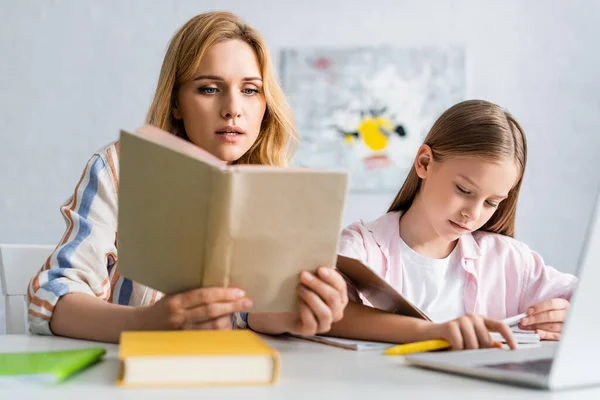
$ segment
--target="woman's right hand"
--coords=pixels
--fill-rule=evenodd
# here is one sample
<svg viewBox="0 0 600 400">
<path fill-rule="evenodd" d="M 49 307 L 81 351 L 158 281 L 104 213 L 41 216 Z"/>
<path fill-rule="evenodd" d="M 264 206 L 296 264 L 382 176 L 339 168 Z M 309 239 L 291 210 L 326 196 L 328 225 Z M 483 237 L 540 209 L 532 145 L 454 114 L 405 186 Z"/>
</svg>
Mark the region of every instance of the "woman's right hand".
<svg viewBox="0 0 600 400">
<path fill-rule="evenodd" d="M 487 348 L 494 347 L 494 343 L 490 336 L 490 331 L 497 332 L 502 335 L 511 349 L 517 349 L 517 343 L 509 326 L 500 321 L 473 314 L 468 314 L 448 322 L 439 324 L 432 324 L 427 336 L 434 338 L 447 340 L 451 345 L 453 350 L 457 350 Z"/>
<path fill-rule="evenodd" d="M 142 328 L 146 330 L 227 330 L 232 328 L 231 313 L 246 311 L 253 305 L 251 301 L 241 289 L 233 288 L 210 287 L 189 290 L 185 292 L 165 296 L 154 304 L 143 309 Z"/>
</svg>

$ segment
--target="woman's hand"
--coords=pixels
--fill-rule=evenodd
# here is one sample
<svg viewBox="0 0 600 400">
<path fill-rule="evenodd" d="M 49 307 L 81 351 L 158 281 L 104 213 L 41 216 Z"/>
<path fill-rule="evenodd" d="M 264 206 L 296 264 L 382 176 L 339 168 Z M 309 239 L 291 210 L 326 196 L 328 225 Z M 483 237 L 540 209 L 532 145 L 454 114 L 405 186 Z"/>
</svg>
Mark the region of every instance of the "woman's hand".
<svg viewBox="0 0 600 400">
<path fill-rule="evenodd" d="M 150 330 L 227 330 L 232 328 L 231 314 L 237 312 L 248 310 L 252 305 L 251 300 L 246 297 L 244 291 L 234 288 L 211 287 L 190 290 L 185 292 L 165 296 L 155 303 L 144 310 L 143 323 L 143 329 Z"/>
<path fill-rule="evenodd" d="M 520 320 L 519 328 L 526 330 L 534 330 L 539 335 L 541 339 L 550 340 L 559 340 L 560 338 L 564 323 L 567 316 L 570 305 L 569 301 L 561 298 L 554 298 L 539 303 L 528 308 L 527 312 L 528 316 Z"/>
<path fill-rule="evenodd" d="M 302 273 L 300 279 L 301 283 L 298 287 L 298 292 L 300 303 L 298 312 L 289 331 L 291 333 L 306 336 L 311 336 L 320 333 L 328 332 L 331 328 L 332 324 L 342 319 L 344 310 L 348 302 L 347 288 L 346 283 L 342 276 L 334 269 L 327 267 L 320 267 L 316 275 L 305 271 Z"/>
<path fill-rule="evenodd" d="M 300 283 L 297 288 L 299 299 L 299 307 L 297 313 L 250 313 L 248 317 L 248 324 L 251 329 L 268 334 L 281 334 L 286 332 L 298 335 L 307 336 L 328 332 L 332 324 L 342 319 L 344 310 L 348 302 L 346 282 L 343 278 L 335 269 L 328 267 L 320 267 L 316 274 L 305 271 L 300 275 Z"/>
</svg>

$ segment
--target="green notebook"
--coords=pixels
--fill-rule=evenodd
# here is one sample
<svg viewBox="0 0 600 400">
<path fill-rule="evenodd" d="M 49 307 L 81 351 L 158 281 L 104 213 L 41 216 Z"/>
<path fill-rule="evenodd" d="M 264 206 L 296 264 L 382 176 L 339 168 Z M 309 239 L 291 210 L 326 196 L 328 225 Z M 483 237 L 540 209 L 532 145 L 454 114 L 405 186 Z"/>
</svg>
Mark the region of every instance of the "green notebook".
<svg viewBox="0 0 600 400">
<path fill-rule="evenodd" d="M 83 369 L 99 360 L 107 351 L 103 348 L 84 348 L 86 349 L 39 352 L 15 353 L 0 353 L 0 383 L 12 381 L 13 382 L 56 383 L 62 381 L 76 372 Z"/>
</svg>

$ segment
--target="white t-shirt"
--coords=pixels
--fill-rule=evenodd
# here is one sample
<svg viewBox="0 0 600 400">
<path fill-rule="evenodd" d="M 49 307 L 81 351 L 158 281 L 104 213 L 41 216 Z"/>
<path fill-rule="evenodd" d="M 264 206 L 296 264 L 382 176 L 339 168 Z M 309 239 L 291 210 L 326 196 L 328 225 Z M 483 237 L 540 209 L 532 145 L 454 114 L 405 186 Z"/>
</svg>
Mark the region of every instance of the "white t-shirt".
<svg viewBox="0 0 600 400">
<path fill-rule="evenodd" d="M 402 295 L 418 307 L 436 323 L 450 321 L 465 314 L 463 294 L 466 272 L 458 260 L 452 260 L 459 253 L 455 248 L 449 256 L 444 259 L 434 259 L 420 255 L 411 248 L 400 238 L 401 251 L 400 252 L 404 266 L 403 271 Z"/>
</svg>

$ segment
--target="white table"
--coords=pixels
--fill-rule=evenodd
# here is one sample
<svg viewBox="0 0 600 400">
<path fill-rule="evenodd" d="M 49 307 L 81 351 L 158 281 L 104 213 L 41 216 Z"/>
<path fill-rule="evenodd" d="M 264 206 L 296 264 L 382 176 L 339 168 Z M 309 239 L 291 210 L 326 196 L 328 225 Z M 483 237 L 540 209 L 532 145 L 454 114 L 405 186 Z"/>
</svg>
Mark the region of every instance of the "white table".
<svg viewBox="0 0 600 400">
<path fill-rule="evenodd" d="M 380 351 L 357 352 L 290 338 L 266 338 L 268 342 L 279 350 L 282 358 L 282 368 L 279 383 L 273 386 L 254 387 L 188 388 L 183 389 L 161 388 L 136 389 L 119 387 L 114 384 L 119 371 L 118 346 L 63 338 L 21 335 L 0 335 L 0 352 L 37 351 L 72 349 L 99 345 L 108 349 L 104 360 L 61 384 L 49 387 L 19 384 L 0 387 L 0 399 L 4 399 L 75 400 L 82 399 L 86 400 L 149 399 L 171 400 L 178 399 L 274 399 L 346 399 L 358 398 L 367 400 L 378 399 L 418 400 L 437 399 L 477 400 L 512 399 L 600 399 L 600 388 L 558 392 L 552 392 L 516 387 L 410 367 L 404 364 L 402 357 L 383 356 Z"/>
</svg>

